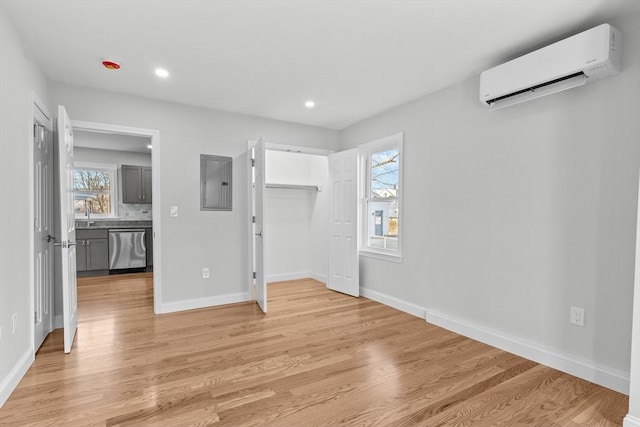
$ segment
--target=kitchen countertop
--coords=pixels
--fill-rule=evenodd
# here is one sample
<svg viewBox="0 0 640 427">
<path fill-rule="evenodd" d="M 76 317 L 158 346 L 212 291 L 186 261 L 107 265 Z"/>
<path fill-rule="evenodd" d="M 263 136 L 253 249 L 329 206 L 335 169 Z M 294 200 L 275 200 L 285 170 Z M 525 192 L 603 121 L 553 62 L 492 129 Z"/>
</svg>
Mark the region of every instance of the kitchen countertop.
<svg viewBox="0 0 640 427">
<path fill-rule="evenodd" d="M 106 229 L 129 228 L 152 228 L 152 220 L 100 220 L 92 221 L 91 226 L 87 226 L 87 220 L 76 220 L 76 230 L 99 229 Z"/>
</svg>

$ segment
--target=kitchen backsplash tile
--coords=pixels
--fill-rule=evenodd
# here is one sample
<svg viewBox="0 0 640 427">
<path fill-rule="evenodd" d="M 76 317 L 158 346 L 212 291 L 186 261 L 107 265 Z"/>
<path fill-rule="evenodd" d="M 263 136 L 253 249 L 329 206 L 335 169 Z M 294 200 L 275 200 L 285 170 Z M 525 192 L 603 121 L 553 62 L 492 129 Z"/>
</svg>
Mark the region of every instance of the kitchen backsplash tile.
<svg viewBox="0 0 640 427">
<path fill-rule="evenodd" d="M 152 204 L 129 204 L 119 203 L 118 208 L 118 218 L 126 220 L 152 220 Z"/>
</svg>

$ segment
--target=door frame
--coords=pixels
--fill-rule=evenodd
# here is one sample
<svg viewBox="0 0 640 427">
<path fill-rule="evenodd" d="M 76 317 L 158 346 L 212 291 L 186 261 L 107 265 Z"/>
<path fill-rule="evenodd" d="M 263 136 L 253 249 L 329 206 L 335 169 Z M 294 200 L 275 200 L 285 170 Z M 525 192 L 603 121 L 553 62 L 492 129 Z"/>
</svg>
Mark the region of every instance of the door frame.
<svg viewBox="0 0 640 427">
<path fill-rule="evenodd" d="M 154 269 L 153 280 L 153 289 L 154 313 L 159 314 L 163 313 L 162 304 L 162 298 L 161 275 L 162 268 L 161 263 L 161 211 L 160 172 L 160 133 L 158 130 L 125 126 L 85 121 L 71 120 L 72 124 L 74 130 L 102 133 L 118 134 L 130 136 L 147 137 L 151 139 L 152 151 L 152 202 L 153 258 Z"/>
<path fill-rule="evenodd" d="M 29 228 L 29 267 L 30 297 L 30 313 L 35 313 L 35 288 L 36 284 L 35 277 L 35 263 L 34 259 L 35 245 L 35 231 L 33 225 L 35 221 L 35 204 L 34 171 L 35 167 L 34 160 L 33 133 L 33 128 L 36 118 L 34 111 L 37 108 L 42 114 L 48 123 L 48 129 L 51 130 L 53 139 L 54 125 L 53 116 L 42 100 L 32 90 L 31 95 L 29 112 L 30 118 L 28 122 L 28 136 L 27 141 L 29 141 L 28 149 L 29 163 L 28 177 L 29 183 L 29 219 L 31 226 Z M 32 360 L 34 360 L 36 351 L 35 346 L 35 325 L 33 315 L 30 316 L 30 342 L 32 353 Z M 55 328 L 54 315 L 53 311 L 55 307 L 54 299 L 55 283 L 55 273 L 52 277 L 51 302 L 51 307 L 50 312 L 52 329 Z M 55 223 L 55 208 L 53 215 Z M 55 272 L 55 262 L 53 266 Z"/>
<path fill-rule="evenodd" d="M 247 148 L 246 152 L 247 158 L 247 186 L 248 190 L 247 209 L 247 222 L 248 226 L 247 230 L 248 248 L 248 272 L 247 291 L 255 300 L 253 274 L 255 266 L 254 241 L 253 209 L 254 203 L 253 171 L 251 151 L 255 146 L 258 140 L 247 140 Z M 335 150 L 325 149 L 284 144 L 273 143 L 263 138 L 265 142 L 265 150 L 291 152 L 302 154 L 306 154 L 326 156 L 335 153 Z"/>
</svg>

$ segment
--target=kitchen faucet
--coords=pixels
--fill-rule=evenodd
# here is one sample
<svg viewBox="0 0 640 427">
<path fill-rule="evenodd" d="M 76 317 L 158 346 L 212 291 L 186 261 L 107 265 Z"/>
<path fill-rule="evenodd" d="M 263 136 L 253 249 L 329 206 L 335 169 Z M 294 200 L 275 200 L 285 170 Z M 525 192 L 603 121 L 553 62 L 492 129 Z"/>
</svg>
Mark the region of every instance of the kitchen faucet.
<svg viewBox="0 0 640 427">
<path fill-rule="evenodd" d="M 85 200 L 85 209 L 87 217 L 87 227 L 90 227 L 91 225 L 91 213 L 92 207 L 91 203 L 87 200 Z"/>
</svg>

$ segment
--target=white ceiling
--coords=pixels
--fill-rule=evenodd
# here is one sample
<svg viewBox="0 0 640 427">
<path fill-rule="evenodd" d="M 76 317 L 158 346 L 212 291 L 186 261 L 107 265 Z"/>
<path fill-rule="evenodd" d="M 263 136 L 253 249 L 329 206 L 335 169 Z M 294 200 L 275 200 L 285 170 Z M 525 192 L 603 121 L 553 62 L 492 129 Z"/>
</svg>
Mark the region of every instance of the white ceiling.
<svg viewBox="0 0 640 427">
<path fill-rule="evenodd" d="M 317 1 L 179 0 L 0 0 L 0 4 L 14 23 L 27 47 L 51 80 L 257 116 L 338 129 L 480 73 L 484 69 L 618 16 L 640 11 L 640 0 L 527 0 Z M 105 70 L 99 63 L 105 59 L 117 60 L 123 67 L 118 71 Z M 166 67 L 172 76 L 161 81 L 152 72 L 158 66 Z M 309 111 L 302 106 L 306 99 L 315 99 L 316 107 Z"/>
</svg>

